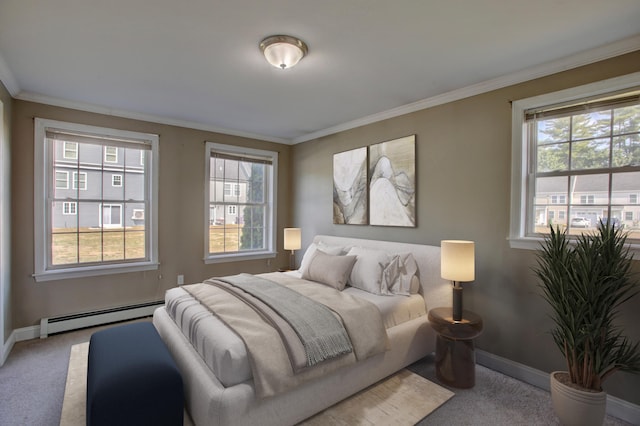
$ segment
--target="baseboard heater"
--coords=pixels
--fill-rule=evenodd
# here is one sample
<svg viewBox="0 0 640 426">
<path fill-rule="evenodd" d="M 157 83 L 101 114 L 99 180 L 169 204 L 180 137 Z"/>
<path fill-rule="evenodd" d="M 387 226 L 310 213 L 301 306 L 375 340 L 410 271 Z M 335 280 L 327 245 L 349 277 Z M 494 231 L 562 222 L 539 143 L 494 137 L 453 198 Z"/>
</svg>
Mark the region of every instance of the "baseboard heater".
<svg viewBox="0 0 640 426">
<path fill-rule="evenodd" d="M 45 338 L 52 334 L 73 330 L 140 318 L 153 315 L 154 310 L 163 305 L 164 301 L 157 301 L 102 310 L 41 319 L 40 326 L 40 338 Z"/>
</svg>

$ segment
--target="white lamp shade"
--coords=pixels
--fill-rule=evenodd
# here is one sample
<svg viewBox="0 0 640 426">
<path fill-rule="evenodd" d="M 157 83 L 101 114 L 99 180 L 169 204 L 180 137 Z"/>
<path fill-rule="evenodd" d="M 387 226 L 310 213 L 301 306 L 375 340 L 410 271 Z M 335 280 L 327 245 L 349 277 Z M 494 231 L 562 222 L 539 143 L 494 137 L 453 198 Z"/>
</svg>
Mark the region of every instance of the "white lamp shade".
<svg viewBox="0 0 640 426">
<path fill-rule="evenodd" d="M 474 249 L 475 245 L 473 241 L 449 240 L 443 240 L 441 243 L 441 277 L 444 279 L 457 282 L 468 282 L 475 280 L 475 264 Z"/>
<path fill-rule="evenodd" d="M 301 228 L 284 228 L 284 250 L 299 250 L 301 247 Z"/>
</svg>

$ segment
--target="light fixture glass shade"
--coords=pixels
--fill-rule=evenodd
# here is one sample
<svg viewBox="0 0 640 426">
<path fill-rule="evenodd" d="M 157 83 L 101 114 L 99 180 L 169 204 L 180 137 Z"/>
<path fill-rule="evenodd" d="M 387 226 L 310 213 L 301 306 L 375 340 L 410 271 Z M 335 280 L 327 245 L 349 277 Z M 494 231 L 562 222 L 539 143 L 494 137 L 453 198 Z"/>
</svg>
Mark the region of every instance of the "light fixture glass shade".
<svg viewBox="0 0 640 426">
<path fill-rule="evenodd" d="M 450 240 L 443 240 L 441 243 L 441 278 L 456 282 L 468 282 L 475 280 L 475 266 L 474 247 L 475 245 L 473 241 Z"/>
<path fill-rule="evenodd" d="M 301 228 L 284 228 L 284 250 L 299 250 L 301 247 Z"/>
<path fill-rule="evenodd" d="M 308 48 L 304 42 L 294 37 L 282 35 L 266 37 L 260 44 L 260 48 L 268 62 L 275 67 L 285 69 L 295 66 L 308 52 Z"/>
</svg>

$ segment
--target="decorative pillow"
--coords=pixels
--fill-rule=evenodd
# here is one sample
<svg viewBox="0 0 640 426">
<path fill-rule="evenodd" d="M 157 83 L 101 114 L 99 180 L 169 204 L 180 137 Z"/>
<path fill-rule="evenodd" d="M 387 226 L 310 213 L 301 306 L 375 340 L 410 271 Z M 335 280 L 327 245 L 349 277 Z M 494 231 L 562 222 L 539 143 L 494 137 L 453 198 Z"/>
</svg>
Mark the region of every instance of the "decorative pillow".
<svg viewBox="0 0 640 426">
<path fill-rule="evenodd" d="M 307 268 L 310 260 L 317 249 L 319 249 L 327 254 L 334 255 L 340 255 L 345 251 L 343 246 L 333 246 L 327 245 L 323 243 L 311 243 L 308 247 L 303 256 L 299 270 L 302 272 Z"/>
<path fill-rule="evenodd" d="M 305 279 L 318 282 L 332 287 L 340 291 L 344 289 L 350 274 L 356 258 L 355 256 L 339 256 L 327 254 L 318 248 L 312 256 L 307 267 L 302 271 L 302 278 Z"/>
<path fill-rule="evenodd" d="M 360 247 L 353 247 L 349 250 L 348 255 L 358 256 L 351 272 L 349 281 L 350 285 L 357 288 L 375 294 L 388 294 L 387 289 L 387 283 L 396 279 L 395 277 L 399 268 L 393 261 L 394 257 L 381 250 L 372 249 Z"/>
<path fill-rule="evenodd" d="M 410 252 L 397 254 L 398 268 L 398 273 L 395 277 L 395 279 L 389 280 L 387 284 L 388 294 L 407 295 L 418 293 L 420 284 L 419 283 L 419 279 L 417 275 L 418 269 L 415 259 Z"/>
</svg>

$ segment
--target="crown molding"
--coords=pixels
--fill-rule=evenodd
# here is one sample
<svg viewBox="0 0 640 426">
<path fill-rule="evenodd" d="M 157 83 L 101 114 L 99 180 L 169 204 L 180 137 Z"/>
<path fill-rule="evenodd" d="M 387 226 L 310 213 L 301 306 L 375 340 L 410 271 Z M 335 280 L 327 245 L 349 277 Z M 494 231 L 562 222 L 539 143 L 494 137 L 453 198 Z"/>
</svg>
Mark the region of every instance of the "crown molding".
<svg viewBox="0 0 640 426">
<path fill-rule="evenodd" d="M 285 144 L 291 144 L 291 140 L 263 135 L 231 129 L 222 128 L 202 123 L 176 119 L 160 116 L 117 109 L 86 103 L 74 101 L 27 92 L 20 92 L 14 98 L 21 100 L 89 112 L 161 124 L 211 132 L 264 141 Z"/>
<path fill-rule="evenodd" d="M 300 143 L 370 124 L 392 118 L 477 95 L 535 79 L 629 53 L 640 49 L 640 34 L 590 50 L 581 52 L 558 60 L 552 61 L 520 71 L 461 88 L 395 108 L 304 135 L 293 139 L 292 144 Z"/>
</svg>

